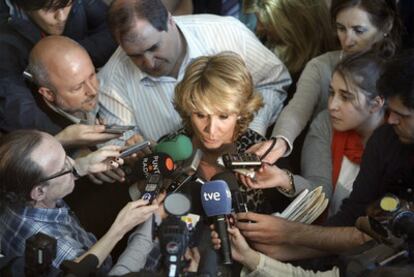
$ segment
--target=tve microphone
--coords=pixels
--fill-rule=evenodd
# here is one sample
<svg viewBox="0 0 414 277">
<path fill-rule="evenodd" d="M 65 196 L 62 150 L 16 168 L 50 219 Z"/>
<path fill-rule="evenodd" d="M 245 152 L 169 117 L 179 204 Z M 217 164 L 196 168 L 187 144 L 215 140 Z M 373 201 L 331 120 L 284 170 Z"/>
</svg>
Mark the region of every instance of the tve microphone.
<svg viewBox="0 0 414 277">
<path fill-rule="evenodd" d="M 233 172 L 229 171 L 224 171 L 213 176 L 211 180 L 222 180 L 226 182 L 231 192 L 232 198 L 232 208 L 235 213 L 244 213 L 248 212 L 247 203 L 247 196 L 245 192 L 240 191 L 240 188 L 236 177 Z"/>
<path fill-rule="evenodd" d="M 172 158 L 168 155 L 163 153 L 157 154 L 151 154 L 139 159 L 132 167 L 123 167 L 124 171 L 125 171 L 126 177 L 130 182 L 134 182 L 139 180 L 146 179 L 151 174 L 160 174 L 164 177 L 170 177 L 174 170 L 174 163 Z"/>
<path fill-rule="evenodd" d="M 231 251 L 230 243 L 227 231 L 227 221 L 226 215 L 231 214 L 231 193 L 226 182 L 222 180 L 217 180 L 208 182 L 202 185 L 201 192 L 201 200 L 203 208 L 205 212 L 208 217 L 213 217 L 214 219 L 215 228 L 218 234 L 221 241 L 221 252 L 224 264 L 232 264 Z"/>
<path fill-rule="evenodd" d="M 169 155 L 175 162 L 185 160 L 191 156 L 193 152 L 193 147 L 190 138 L 184 135 L 180 134 L 174 134 L 170 136 L 163 137 L 154 148 L 155 153 L 164 153 Z"/>
</svg>

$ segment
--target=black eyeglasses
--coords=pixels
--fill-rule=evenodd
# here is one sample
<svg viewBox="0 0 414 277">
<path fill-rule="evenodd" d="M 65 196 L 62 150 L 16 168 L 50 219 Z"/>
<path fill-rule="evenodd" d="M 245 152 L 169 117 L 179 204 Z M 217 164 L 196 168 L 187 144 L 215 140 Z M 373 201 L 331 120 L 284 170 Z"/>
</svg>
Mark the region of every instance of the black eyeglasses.
<svg viewBox="0 0 414 277">
<path fill-rule="evenodd" d="M 40 182 L 45 182 L 56 178 L 67 174 L 72 173 L 74 172 L 74 168 L 73 165 L 68 156 L 66 156 L 65 161 L 64 167 L 63 167 L 61 171 L 51 175 L 51 176 L 46 177 L 41 179 Z"/>
</svg>

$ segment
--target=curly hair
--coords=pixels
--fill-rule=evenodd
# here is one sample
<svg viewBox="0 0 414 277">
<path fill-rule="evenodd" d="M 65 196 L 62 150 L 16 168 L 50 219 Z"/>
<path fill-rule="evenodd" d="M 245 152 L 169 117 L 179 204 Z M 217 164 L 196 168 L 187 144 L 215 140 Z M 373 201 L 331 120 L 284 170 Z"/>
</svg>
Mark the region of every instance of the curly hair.
<svg viewBox="0 0 414 277">
<path fill-rule="evenodd" d="M 262 97 L 255 91 L 252 78 L 244 62 L 240 56 L 232 52 L 223 52 L 213 56 L 203 56 L 196 58 L 187 68 L 183 80 L 176 85 L 173 103 L 183 122 L 184 127 L 189 134 L 193 134 L 191 119 L 191 113 L 201 111 L 208 114 L 219 113 L 236 113 L 238 117 L 233 139 L 236 140 L 247 128 L 250 123 L 253 119 L 255 114 L 263 105 Z"/>
</svg>

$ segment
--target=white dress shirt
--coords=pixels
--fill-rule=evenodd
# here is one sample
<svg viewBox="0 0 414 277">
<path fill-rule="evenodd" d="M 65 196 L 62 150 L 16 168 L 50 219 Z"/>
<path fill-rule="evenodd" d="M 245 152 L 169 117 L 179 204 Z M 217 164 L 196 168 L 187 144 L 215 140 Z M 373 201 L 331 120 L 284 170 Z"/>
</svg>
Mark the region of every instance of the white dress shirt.
<svg viewBox="0 0 414 277">
<path fill-rule="evenodd" d="M 106 124 L 136 125 L 135 131 L 147 139 L 157 140 L 163 135 L 178 129 L 182 126 L 180 117 L 172 105 L 175 85 L 183 78 L 186 67 L 191 61 L 200 56 L 213 55 L 225 51 L 232 51 L 238 53 L 244 60 L 252 76 L 256 88 L 263 96 L 265 105 L 258 113 L 249 127 L 260 134 L 265 135 L 267 127 L 275 121 L 282 108 L 286 94 L 285 89 L 291 84 L 291 78 L 286 68 L 279 59 L 260 42 L 250 30 L 237 20 L 231 17 L 223 17 L 212 15 L 188 15 L 173 18 L 186 41 L 187 49 L 186 54 L 179 70 L 178 78 L 164 76 L 156 78 L 148 75 L 140 70 L 119 46 L 108 62 L 98 74 L 101 84 L 100 105 L 101 103 L 100 115 Z"/>
</svg>

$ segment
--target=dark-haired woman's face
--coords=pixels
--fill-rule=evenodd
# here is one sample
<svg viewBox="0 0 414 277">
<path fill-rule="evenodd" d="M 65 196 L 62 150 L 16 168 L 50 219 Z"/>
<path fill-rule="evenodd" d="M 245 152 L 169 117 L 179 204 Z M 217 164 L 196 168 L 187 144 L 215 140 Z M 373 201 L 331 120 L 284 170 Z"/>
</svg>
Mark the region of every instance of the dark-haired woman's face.
<svg viewBox="0 0 414 277">
<path fill-rule="evenodd" d="M 363 130 L 370 119 L 372 115 L 365 95 L 356 87 L 350 88 L 349 84 L 347 84 L 342 76 L 335 72 L 332 77 L 330 88 L 330 93 L 328 103 L 328 108 L 333 128 L 338 131 Z"/>
<path fill-rule="evenodd" d="M 353 7 L 342 10 L 338 13 L 336 19 L 336 28 L 338 37 L 342 48 L 346 53 L 350 53 L 367 50 L 371 48 L 374 43 L 383 38 L 382 32 L 377 29 L 371 22 L 368 13 L 362 9 L 358 7 Z"/>
</svg>

